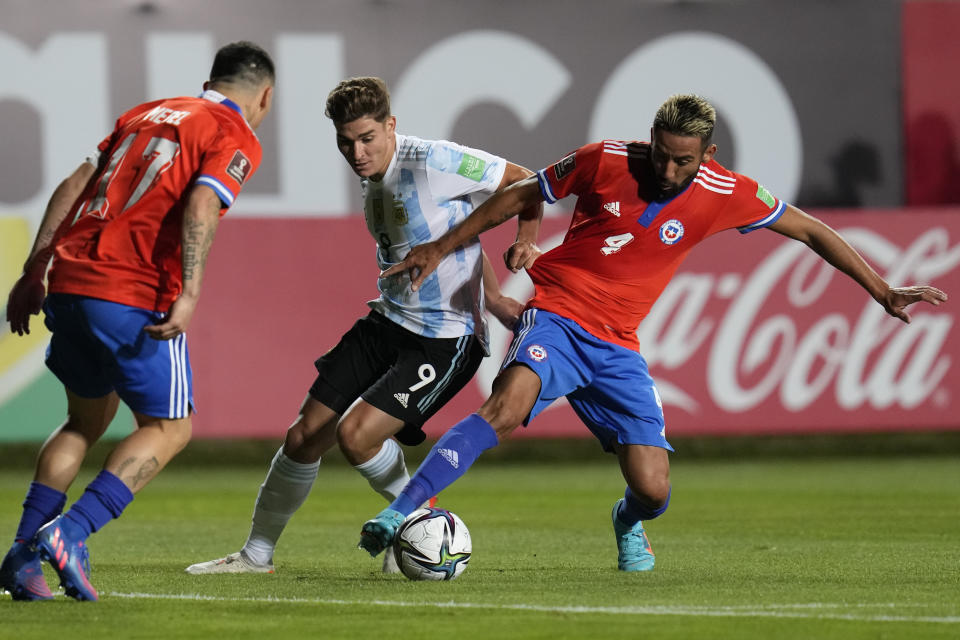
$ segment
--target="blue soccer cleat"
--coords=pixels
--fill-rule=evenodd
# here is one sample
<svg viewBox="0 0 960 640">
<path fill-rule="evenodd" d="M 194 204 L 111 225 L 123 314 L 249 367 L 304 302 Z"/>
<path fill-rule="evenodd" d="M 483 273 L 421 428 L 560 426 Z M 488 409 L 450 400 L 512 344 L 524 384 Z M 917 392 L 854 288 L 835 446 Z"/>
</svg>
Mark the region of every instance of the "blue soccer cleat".
<svg viewBox="0 0 960 640">
<path fill-rule="evenodd" d="M 14 600 L 24 601 L 47 600 L 53 599 L 53 595 L 46 582 L 42 570 L 42 564 L 38 553 L 30 548 L 27 544 L 15 542 L 6 555 L 0 567 L 0 588 L 9 592 Z"/>
<path fill-rule="evenodd" d="M 374 518 L 365 522 L 362 527 L 360 540 L 357 547 L 365 550 L 372 556 L 376 556 L 391 544 L 398 529 L 405 519 L 401 513 L 395 510 L 387 508 L 382 511 Z"/>
<path fill-rule="evenodd" d="M 33 544 L 42 559 L 50 563 L 58 575 L 67 595 L 76 599 L 94 601 L 98 600 L 98 594 L 89 581 L 90 566 L 88 549 L 83 541 L 71 539 L 64 526 L 64 516 L 60 516 L 41 528 L 34 539 Z"/>
<path fill-rule="evenodd" d="M 614 506 L 612 513 L 612 520 L 618 548 L 618 570 L 632 572 L 653 570 L 655 562 L 655 557 L 640 520 L 632 527 L 622 523 L 617 516 L 620 506 L 625 501 L 622 497 Z"/>
</svg>

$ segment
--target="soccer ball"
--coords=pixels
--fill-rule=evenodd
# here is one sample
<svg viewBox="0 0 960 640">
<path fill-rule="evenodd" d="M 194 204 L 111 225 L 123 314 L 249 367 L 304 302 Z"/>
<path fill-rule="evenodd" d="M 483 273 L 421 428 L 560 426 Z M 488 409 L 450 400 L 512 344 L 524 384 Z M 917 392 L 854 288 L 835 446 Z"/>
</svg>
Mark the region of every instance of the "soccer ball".
<svg viewBox="0 0 960 640">
<path fill-rule="evenodd" d="M 435 508 L 422 508 L 410 514 L 398 529 L 391 550 L 402 573 L 411 580 L 451 580 L 459 576 L 465 569 L 471 555 L 472 546 L 470 534 L 465 524 L 457 515 L 447 510 Z"/>
</svg>

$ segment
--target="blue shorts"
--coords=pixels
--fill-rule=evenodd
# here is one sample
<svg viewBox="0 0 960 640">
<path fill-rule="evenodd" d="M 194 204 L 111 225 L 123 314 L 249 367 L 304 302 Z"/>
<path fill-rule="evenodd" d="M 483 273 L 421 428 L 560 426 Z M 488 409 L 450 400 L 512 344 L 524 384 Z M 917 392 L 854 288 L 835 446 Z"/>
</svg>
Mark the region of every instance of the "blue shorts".
<svg viewBox="0 0 960 640">
<path fill-rule="evenodd" d="M 185 333 L 169 341 L 154 340 L 143 331 L 144 327 L 162 320 L 164 314 L 93 298 L 64 294 L 50 294 L 44 303 L 45 323 L 52 334 L 46 357 L 46 365 L 70 391 L 83 398 L 98 398 L 115 391 L 128 407 L 134 411 L 148 416 L 171 419 L 188 417 L 193 406 L 192 377 Z"/>
<path fill-rule="evenodd" d="M 599 440 L 605 450 L 612 451 L 615 443 L 655 446 L 674 451 L 666 439 L 663 412 L 659 396 L 644 359 L 639 353 L 593 336 L 573 321 L 547 311 L 531 308 L 523 313 L 502 368 L 521 363 L 536 373 L 541 381 L 540 392 L 532 409 L 524 421 L 525 425 L 558 398 L 565 396 L 582 421 Z"/>
</svg>

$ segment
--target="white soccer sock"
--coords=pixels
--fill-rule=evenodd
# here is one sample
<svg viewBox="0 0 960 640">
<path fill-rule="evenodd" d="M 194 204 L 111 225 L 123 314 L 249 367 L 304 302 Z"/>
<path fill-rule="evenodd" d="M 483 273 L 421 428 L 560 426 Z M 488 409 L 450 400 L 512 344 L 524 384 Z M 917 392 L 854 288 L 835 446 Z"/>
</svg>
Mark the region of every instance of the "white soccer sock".
<svg viewBox="0 0 960 640">
<path fill-rule="evenodd" d="M 371 487 L 378 493 L 389 501 L 392 502 L 407 484 L 409 478 L 402 450 L 394 439 L 387 439 L 383 444 L 379 452 L 372 458 L 366 462 L 354 467 L 367 479 Z"/>
<path fill-rule="evenodd" d="M 299 463 L 285 456 L 281 447 L 273 459 L 267 475 L 260 488 L 255 506 L 250 534 L 243 548 L 245 555 L 254 563 L 263 565 L 271 562 L 276 544 L 286 524 L 307 498 L 317 475 L 320 461 L 308 464 Z"/>
</svg>

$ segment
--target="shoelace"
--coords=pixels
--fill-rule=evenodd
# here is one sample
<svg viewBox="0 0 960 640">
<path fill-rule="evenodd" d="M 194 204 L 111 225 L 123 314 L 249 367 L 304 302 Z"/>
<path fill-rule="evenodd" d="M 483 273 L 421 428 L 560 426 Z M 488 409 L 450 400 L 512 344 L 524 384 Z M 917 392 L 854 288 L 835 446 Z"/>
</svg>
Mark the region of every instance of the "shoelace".
<svg viewBox="0 0 960 640">
<path fill-rule="evenodd" d="M 633 554 L 638 554 L 642 552 L 650 553 L 647 550 L 647 545 L 643 533 L 635 531 L 630 531 L 621 536 L 621 550 L 626 553 Z"/>
</svg>

